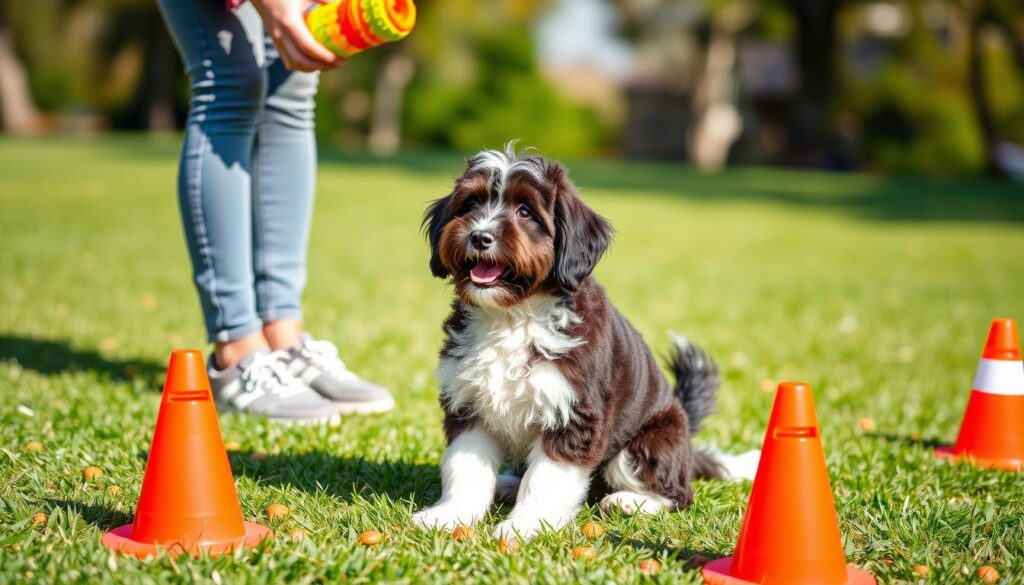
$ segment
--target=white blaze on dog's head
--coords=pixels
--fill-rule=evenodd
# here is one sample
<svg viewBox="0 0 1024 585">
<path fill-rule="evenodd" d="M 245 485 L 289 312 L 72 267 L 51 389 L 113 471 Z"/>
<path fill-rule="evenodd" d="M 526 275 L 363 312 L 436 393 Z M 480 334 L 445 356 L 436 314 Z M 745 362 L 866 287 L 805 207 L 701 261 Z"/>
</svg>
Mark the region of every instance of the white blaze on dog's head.
<svg viewBox="0 0 1024 585">
<path fill-rule="evenodd" d="M 509 178 L 517 172 L 524 172 L 530 175 L 538 182 L 544 181 L 543 170 L 537 157 L 521 157 L 521 153 L 517 153 L 515 147 L 517 140 L 507 142 L 503 150 L 489 149 L 481 151 L 470 159 L 469 171 L 485 170 L 490 174 L 491 192 L 497 199 L 501 199 Z"/>
<path fill-rule="evenodd" d="M 423 224 L 431 245 L 430 271 L 439 278 L 452 277 L 456 293 L 463 304 L 496 308 L 513 306 L 534 295 L 574 291 L 591 272 L 611 240 L 612 229 L 607 222 L 582 202 L 564 167 L 535 154 L 516 151 L 514 141 L 500 149 L 484 150 L 468 159 L 465 172 L 456 179 L 452 193 L 434 202 L 427 210 Z"/>
<path fill-rule="evenodd" d="M 470 159 L 468 172 L 485 171 L 489 176 L 489 195 L 483 215 L 473 223 L 473 230 L 495 230 L 498 226 L 498 220 L 505 210 L 505 200 L 504 193 L 510 177 L 517 173 L 524 172 L 540 183 L 543 179 L 543 170 L 537 160 L 532 158 L 521 158 L 515 148 L 516 140 L 507 142 L 503 150 L 485 149 Z"/>
</svg>

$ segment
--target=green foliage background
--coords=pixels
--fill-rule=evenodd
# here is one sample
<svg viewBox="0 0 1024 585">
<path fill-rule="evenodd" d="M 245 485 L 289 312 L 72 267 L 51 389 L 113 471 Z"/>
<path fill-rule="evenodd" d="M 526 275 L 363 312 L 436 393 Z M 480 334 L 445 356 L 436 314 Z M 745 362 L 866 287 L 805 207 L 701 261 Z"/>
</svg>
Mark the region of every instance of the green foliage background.
<svg viewBox="0 0 1024 585">
<path fill-rule="evenodd" d="M 559 81 L 547 77 L 538 66 L 533 26 L 558 0 L 420 0 L 420 18 L 414 34 L 403 42 L 355 56 L 343 70 L 324 75 L 318 102 L 318 133 L 321 141 L 359 149 L 367 143 L 375 81 L 384 61 L 396 52 L 409 56 L 415 71 L 401 104 L 402 138 L 404 146 L 472 151 L 517 137 L 555 156 L 581 156 L 617 151 L 624 123 L 567 99 Z M 970 175 L 985 170 L 987 150 L 968 91 L 969 66 L 956 30 L 938 35 L 924 24 L 927 11 L 940 7 L 961 27 L 978 20 L 988 28 L 982 44 L 987 92 L 1000 139 L 1024 143 L 1024 5 L 1014 0 L 894 0 L 909 18 L 909 29 L 899 37 L 871 39 L 880 56 L 868 75 L 858 72 L 849 51 L 863 39 L 862 10 L 871 3 L 861 0 L 821 0 L 839 3 L 834 89 L 830 101 L 831 120 L 847 119 L 860 131 L 859 158 L 867 167 L 888 171 Z M 153 0 L 36 0 L 0 5 L 0 25 L 11 30 L 17 55 L 24 61 L 32 94 L 39 108 L 53 117 L 56 126 L 78 124 L 73 119 L 86 118 L 101 128 L 140 129 L 149 123 L 146 112 L 154 98 L 169 100 L 180 125 L 187 106 L 188 87 Z M 787 0 L 701 0 L 687 4 L 692 45 L 701 51 L 716 13 L 742 4 L 752 16 L 740 37 L 791 45 L 799 32 Z M 642 7 L 670 17 L 676 5 L 670 0 L 607 0 L 620 19 L 620 32 L 634 44 L 658 29 L 657 23 L 635 21 Z M 672 83 L 699 75 L 699 70 L 679 71 Z M 368 104 L 354 110 L 345 106 L 353 95 Z M 667 42 L 661 49 L 670 52 L 679 48 Z M 680 109 L 693 105 L 681 100 Z"/>
</svg>

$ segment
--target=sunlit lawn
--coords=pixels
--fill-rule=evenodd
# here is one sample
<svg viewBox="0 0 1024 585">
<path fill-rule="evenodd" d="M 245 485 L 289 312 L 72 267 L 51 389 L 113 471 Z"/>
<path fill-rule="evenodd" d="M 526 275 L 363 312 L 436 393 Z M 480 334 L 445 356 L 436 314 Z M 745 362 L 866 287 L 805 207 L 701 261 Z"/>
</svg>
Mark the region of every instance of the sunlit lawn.
<svg viewBox="0 0 1024 585">
<path fill-rule="evenodd" d="M 488 528 L 508 510 L 497 510 L 469 543 L 412 529 L 408 515 L 439 496 L 438 462 L 443 444 L 433 371 L 450 289 L 430 276 L 418 222 L 426 201 L 445 194 L 462 162 L 457 155 L 410 155 L 391 162 L 324 152 L 312 241 L 306 315 L 309 330 L 338 342 L 353 369 L 394 389 L 400 406 L 389 415 L 345 420 L 339 428 L 287 428 L 233 416 L 221 417 L 224 437 L 242 446 L 230 455 L 246 518 L 267 523 L 262 510 L 275 501 L 291 507 L 291 517 L 270 523 L 279 537 L 264 549 L 231 558 L 140 561 L 113 556 L 98 543 L 102 531 L 130 521 L 138 497 L 165 361 L 172 347 L 205 347 L 174 197 L 176 139 L 116 138 L 100 140 L 0 140 L 0 581 L 236 581 L 624 582 L 642 580 L 636 562 L 652 556 L 663 562 L 658 581 L 699 583 L 693 556 L 720 557 L 733 549 L 749 485 L 700 482 L 695 507 L 680 513 L 639 518 L 602 518 L 597 507 L 586 508 L 577 524 L 529 543 L 514 555 L 499 555 Z M 977 582 L 976 567 L 992 564 L 1007 583 L 1024 581 L 1024 476 L 935 463 L 930 446 L 954 439 L 989 321 L 994 316 L 1024 317 L 1024 192 L 1010 185 L 746 169 L 708 177 L 680 167 L 579 162 L 571 167 L 586 199 L 617 225 L 617 242 L 597 273 L 613 299 L 659 353 L 668 347 L 668 331 L 683 332 L 712 351 L 725 373 L 718 410 L 698 440 L 733 451 L 759 446 L 777 380 L 800 378 L 813 383 L 848 559 L 887 582 L 910 581 L 914 565 L 927 565 L 935 583 Z M 585 542 L 577 526 L 593 516 L 606 525 L 595 562 L 573 561 L 570 549 Z M 367 550 L 354 537 L 370 527 L 386 535 L 382 544 Z M 105 470 L 99 481 L 83 482 L 82 469 L 92 464 Z M 301 526 L 310 536 L 292 543 L 285 535 Z M 29 521 L 39 511 L 50 515 L 45 526 Z M 26 450 L 27 441 L 40 441 L 42 451 Z"/>
</svg>

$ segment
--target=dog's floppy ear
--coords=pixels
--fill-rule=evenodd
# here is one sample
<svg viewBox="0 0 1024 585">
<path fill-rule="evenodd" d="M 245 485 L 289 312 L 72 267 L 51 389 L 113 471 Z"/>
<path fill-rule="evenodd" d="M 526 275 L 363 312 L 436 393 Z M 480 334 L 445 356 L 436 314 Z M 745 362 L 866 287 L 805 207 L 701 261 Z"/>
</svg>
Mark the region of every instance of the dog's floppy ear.
<svg viewBox="0 0 1024 585">
<path fill-rule="evenodd" d="M 439 248 L 442 231 L 450 216 L 450 205 L 452 196 L 448 195 L 431 203 L 425 213 L 422 222 L 422 228 L 430 244 L 431 254 L 429 263 L 432 274 L 438 278 L 445 278 L 449 276 L 450 272 L 441 261 Z"/>
<path fill-rule="evenodd" d="M 560 288 L 570 291 L 576 290 L 582 282 L 592 271 L 611 243 L 614 230 L 608 221 L 590 208 L 580 199 L 573 184 L 566 175 L 565 169 L 556 162 L 547 167 L 546 177 L 556 188 L 554 207 L 555 225 L 555 256 L 552 276 L 555 282 Z"/>
</svg>

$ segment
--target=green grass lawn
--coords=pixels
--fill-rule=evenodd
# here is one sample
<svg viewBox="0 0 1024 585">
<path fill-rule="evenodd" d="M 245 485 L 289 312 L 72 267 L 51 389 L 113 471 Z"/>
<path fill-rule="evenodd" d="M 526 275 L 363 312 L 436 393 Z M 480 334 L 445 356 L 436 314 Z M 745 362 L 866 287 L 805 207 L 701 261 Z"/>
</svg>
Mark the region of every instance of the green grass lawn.
<svg viewBox="0 0 1024 585">
<path fill-rule="evenodd" d="M 677 514 L 603 518 L 596 506 L 584 509 L 577 524 L 542 536 L 512 556 L 499 554 L 488 529 L 508 511 L 497 510 L 469 543 L 413 529 L 409 515 L 439 496 L 438 461 L 444 445 L 433 372 L 451 289 L 428 275 L 428 252 L 417 228 L 426 201 L 447 193 L 462 160 L 456 155 L 412 155 L 390 162 L 323 152 L 305 303 L 307 328 L 338 343 L 352 369 L 395 390 L 399 407 L 389 415 L 347 419 L 337 428 L 290 428 L 235 416 L 221 417 L 223 436 L 242 445 L 230 455 L 246 518 L 267 523 L 262 510 L 275 501 L 291 507 L 290 518 L 268 522 L 279 536 L 265 548 L 233 558 L 138 561 L 112 555 L 98 543 L 104 530 L 130 521 L 137 501 L 168 352 L 177 347 L 206 348 L 174 196 L 177 139 L 0 140 L 0 582 L 194 581 L 233 582 L 631 582 L 645 579 L 635 565 L 650 556 L 664 563 L 658 581 L 699 583 L 693 556 L 718 557 L 732 552 L 750 483 L 698 482 L 695 507 Z M 933 583 L 973 583 L 979 565 L 994 565 L 1007 583 L 1024 583 L 1024 474 L 982 471 L 934 462 L 930 447 L 954 440 L 991 317 L 1024 317 L 1024 190 L 1010 185 L 740 169 L 711 177 L 678 167 L 581 162 L 570 167 L 586 199 L 617 226 L 617 242 L 596 273 L 614 301 L 659 353 L 667 350 L 669 331 L 683 332 L 709 349 L 724 371 L 718 410 L 697 440 L 735 452 L 760 446 L 776 380 L 803 379 L 812 382 L 848 560 L 889 582 L 912 581 L 912 566 L 928 565 Z M 573 561 L 570 550 L 585 541 L 577 527 L 595 517 L 608 529 L 596 542 L 597 561 Z M 371 527 L 386 535 L 382 544 L 369 550 L 356 544 L 356 534 Z M 103 479 L 84 483 L 81 470 L 91 464 L 104 469 Z M 285 538 L 296 527 L 310 533 L 301 543 Z M 45 527 L 29 521 L 39 511 L 50 515 Z M 878 431 L 862 431 L 860 419 L 872 418 Z M 42 451 L 27 450 L 27 441 L 41 441 Z"/>
</svg>

